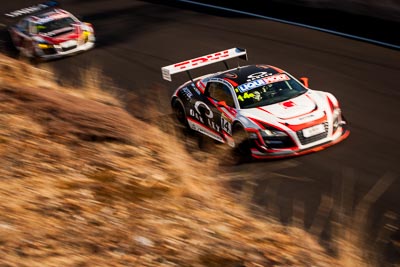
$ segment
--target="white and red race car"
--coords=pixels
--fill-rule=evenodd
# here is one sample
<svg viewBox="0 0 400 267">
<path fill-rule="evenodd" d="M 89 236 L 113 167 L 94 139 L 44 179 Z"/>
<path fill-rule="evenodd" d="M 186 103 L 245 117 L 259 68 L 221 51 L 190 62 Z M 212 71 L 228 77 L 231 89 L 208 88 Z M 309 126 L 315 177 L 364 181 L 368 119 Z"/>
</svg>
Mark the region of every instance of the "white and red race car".
<svg viewBox="0 0 400 267">
<path fill-rule="evenodd" d="M 9 18 L 19 18 L 19 21 L 10 26 L 9 30 L 13 44 L 20 53 L 25 56 L 31 58 L 51 59 L 73 54 L 81 51 L 85 51 L 94 47 L 95 41 L 94 29 L 90 23 L 82 22 L 69 12 L 57 7 L 58 3 L 54 1 L 49 1 L 44 3 L 13 11 L 4 15 Z"/>
<path fill-rule="evenodd" d="M 271 65 L 260 64 L 238 67 L 192 79 L 180 86 L 172 96 L 171 103 L 173 109 L 179 122 L 193 130 L 233 147 L 234 152 L 244 158 L 279 158 L 298 155 L 318 151 L 341 141 L 349 135 L 338 101 L 331 93 L 313 90 L 308 88 L 308 78 L 300 78 L 301 82 L 295 78 L 291 74 Z M 233 48 L 167 66 L 162 68 L 162 75 L 165 80 L 171 81 L 171 75 L 219 62 L 238 57 L 248 59 L 246 50 L 238 48 Z"/>
</svg>

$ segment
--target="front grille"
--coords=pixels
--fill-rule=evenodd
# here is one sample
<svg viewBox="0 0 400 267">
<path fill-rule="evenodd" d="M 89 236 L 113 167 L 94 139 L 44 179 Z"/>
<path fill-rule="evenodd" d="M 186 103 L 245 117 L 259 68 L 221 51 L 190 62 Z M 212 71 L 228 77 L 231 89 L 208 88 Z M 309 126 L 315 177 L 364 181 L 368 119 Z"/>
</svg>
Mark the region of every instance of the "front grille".
<svg viewBox="0 0 400 267">
<path fill-rule="evenodd" d="M 279 148 L 290 148 L 295 146 L 295 144 L 292 139 L 288 136 L 280 136 L 278 137 L 264 137 L 264 140 L 268 148 L 278 149 Z"/>
<path fill-rule="evenodd" d="M 67 51 L 75 49 L 77 46 L 76 44 L 75 46 L 73 46 L 66 48 L 62 48 L 62 51 L 66 52 Z"/>
<path fill-rule="evenodd" d="M 42 49 L 42 50 L 45 55 L 49 55 L 56 54 L 56 50 L 53 48 L 45 48 L 47 49 Z"/>
<path fill-rule="evenodd" d="M 324 123 L 325 132 L 312 136 L 307 138 L 303 136 L 303 134 L 302 130 L 297 131 L 296 133 L 298 138 L 299 138 L 300 142 L 302 145 L 306 145 L 320 140 L 327 137 L 329 125 L 328 126 L 328 122 L 324 122 L 323 125 Z"/>
</svg>

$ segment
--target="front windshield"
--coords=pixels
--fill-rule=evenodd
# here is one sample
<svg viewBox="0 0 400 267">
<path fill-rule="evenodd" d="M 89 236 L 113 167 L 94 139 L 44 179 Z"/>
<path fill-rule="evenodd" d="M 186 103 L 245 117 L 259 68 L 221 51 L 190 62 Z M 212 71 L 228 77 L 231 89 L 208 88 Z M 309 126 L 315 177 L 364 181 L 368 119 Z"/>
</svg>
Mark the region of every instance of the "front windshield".
<svg viewBox="0 0 400 267">
<path fill-rule="evenodd" d="M 45 34 L 60 30 L 61 29 L 69 29 L 73 26 L 71 26 L 75 21 L 70 17 L 66 17 L 59 19 L 50 21 L 42 24 L 37 24 L 36 26 L 38 34 L 39 33 Z"/>
<path fill-rule="evenodd" d="M 244 109 L 257 107 L 269 105 L 281 102 L 299 96 L 307 91 L 302 85 L 290 77 L 286 74 L 276 74 L 268 77 L 246 83 L 239 86 L 235 89 L 236 94 L 239 101 L 240 107 Z"/>
</svg>

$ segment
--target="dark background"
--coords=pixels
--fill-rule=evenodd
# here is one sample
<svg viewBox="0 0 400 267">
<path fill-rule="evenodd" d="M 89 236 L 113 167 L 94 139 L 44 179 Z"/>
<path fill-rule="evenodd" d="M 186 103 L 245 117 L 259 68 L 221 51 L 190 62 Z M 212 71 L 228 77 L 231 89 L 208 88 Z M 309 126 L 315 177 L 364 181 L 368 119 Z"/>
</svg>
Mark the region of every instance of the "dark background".
<svg viewBox="0 0 400 267">
<path fill-rule="evenodd" d="M 98 38 L 97 47 L 91 51 L 71 57 L 40 64 L 39 67 L 51 68 L 62 83 L 69 84 L 80 84 L 84 70 L 92 68 L 100 69 L 103 79 L 111 79 L 115 86 L 137 95 L 140 100 L 152 99 L 157 101 L 159 113 L 170 115 L 169 99 L 176 87 L 187 79 L 186 75 L 175 75 L 171 84 L 161 79 L 161 67 L 177 62 L 233 47 L 247 48 L 250 64 L 261 63 L 275 65 L 298 77 L 309 76 L 311 88 L 331 92 L 339 99 L 343 112 L 348 120 L 351 133 L 348 139 L 337 145 L 317 153 L 291 159 L 244 164 L 235 168 L 221 170 L 221 180 L 225 175 L 223 171 L 235 174 L 235 179 L 225 185 L 240 197 L 245 192 L 250 192 L 254 208 L 262 209 L 266 215 L 275 217 L 285 224 L 298 226 L 316 234 L 332 253 L 336 251 L 334 242 L 325 242 L 343 236 L 338 229 L 358 230 L 365 248 L 376 252 L 383 267 L 389 262 L 400 262 L 399 249 L 395 242 L 400 240 L 398 229 L 400 209 L 400 141 L 399 110 L 400 54 L 398 50 L 304 28 L 171 1 L 91 0 L 66 0 L 61 2 L 63 7 L 93 24 Z M 246 5 L 229 2 L 230 7 L 281 18 L 361 35 L 387 42 L 398 44 L 398 22 L 360 14 L 318 7 L 306 7 L 274 1 L 255 1 L 247 0 Z M 10 42 L 4 25 L 0 34 L 0 47 L 7 55 L 18 58 Z M 1 13 L 28 6 L 38 2 L 27 0 L 17 0 L 3 3 L 0 8 Z M 141 106 L 145 102 L 134 102 L 133 115 L 146 119 L 150 116 Z M 199 74 L 218 69 L 218 66 L 211 66 Z M 225 4 L 225 1 L 213 1 L 214 4 Z"/>
<path fill-rule="evenodd" d="M 303 24 L 358 36 L 400 46 L 400 37 L 398 31 L 400 25 L 400 2 L 387 0 L 375 1 L 339 0 L 340 1 L 324 0 L 262 0 L 233 1 L 219 0 L 201 0 L 196 2 L 229 8 L 256 14 Z M 192 4 L 173 1 L 154 0 L 153 3 L 170 3 L 171 5 L 190 8 Z M 212 13 L 212 10 L 207 8 L 200 8 L 208 11 Z M 216 12 L 221 13 L 221 11 Z"/>
</svg>

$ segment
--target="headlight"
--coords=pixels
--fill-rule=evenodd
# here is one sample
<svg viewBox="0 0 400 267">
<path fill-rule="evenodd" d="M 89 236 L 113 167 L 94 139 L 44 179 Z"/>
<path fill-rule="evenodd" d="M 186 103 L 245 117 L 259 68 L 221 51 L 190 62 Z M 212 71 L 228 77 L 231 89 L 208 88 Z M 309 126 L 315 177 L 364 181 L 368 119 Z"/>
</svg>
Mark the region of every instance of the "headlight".
<svg viewBox="0 0 400 267">
<path fill-rule="evenodd" d="M 258 137 L 256 133 L 253 132 L 248 134 L 249 139 L 258 139 Z"/>
<path fill-rule="evenodd" d="M 341 109 L 339 108 L 335 108 L 333 112 L 333 116 L 335 117 L 336 116 L 340 116 L 341 113 Z"/>
<path fill-rule="evenodd" d="M 340 126 L 341 118 L 341 109 L 339 108 L 335 108 L 333 112 L 333 131 L 336 131 L 339 126 Z"/>
<path fill-rule="evenodd" d="M 287 148 L 295 146 L 292 139 L 291 139 L 287 133 L 281 130 L 275 128 L 271 126 L 263 125 L 267 129 L 261 130 L 260 131 L 261 135 L 265 144 L 268 149 L 272 149 L 277 148 L 277 149 L 282 148 Z"/>
<path fill-rule="evenodd" d="M 39 48 L 44 49 L 53 48 L 53 45 L 48 44 L 44 43 L 39 43 L 38 46 Z"/>
<path fill-rule="evenodd" d="M 82 23 L 81 25 L 81 29 L 84 31 L 91 32 L 92 30 L 92 24 L 88 23 Z"/>
<path fill-rule="evenodd" d="M 287 134 L 285 132 L 275 129 L 271 127 L 267 127 L 265 130 L 261 130 L 261 135 L 264 137 L 278 137 L 287 136 Z"/>
</svg>

